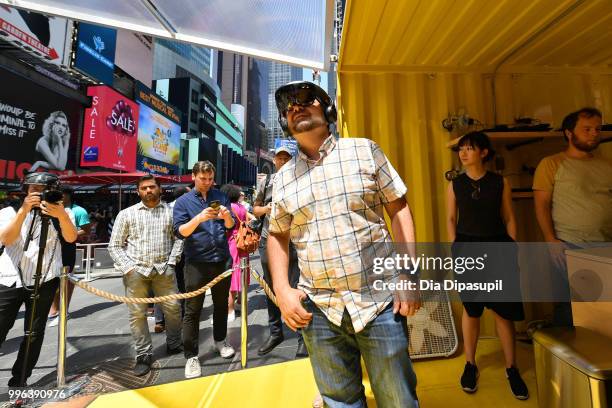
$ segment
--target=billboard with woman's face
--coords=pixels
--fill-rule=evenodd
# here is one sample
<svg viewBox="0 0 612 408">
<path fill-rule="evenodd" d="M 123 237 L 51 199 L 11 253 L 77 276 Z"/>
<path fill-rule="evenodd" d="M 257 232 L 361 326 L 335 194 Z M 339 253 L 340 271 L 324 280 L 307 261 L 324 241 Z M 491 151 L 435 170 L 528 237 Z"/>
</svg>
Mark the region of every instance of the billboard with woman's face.
<svg viewBox="0 0 612 408">
<path fill-rule="evenodd" d="M 60 174 L 70 173 L 76 169 L 77 161 L 76 149 L 77 143 L 77 136 L 80 132 L 83 107 L 79 102 L 55 93 L 31 81 L 4 70 L 0 69 L 3 84 L 0 88 L 0 185 L 18 185 L 26 171 L 48 171 Z"/>
</svg>

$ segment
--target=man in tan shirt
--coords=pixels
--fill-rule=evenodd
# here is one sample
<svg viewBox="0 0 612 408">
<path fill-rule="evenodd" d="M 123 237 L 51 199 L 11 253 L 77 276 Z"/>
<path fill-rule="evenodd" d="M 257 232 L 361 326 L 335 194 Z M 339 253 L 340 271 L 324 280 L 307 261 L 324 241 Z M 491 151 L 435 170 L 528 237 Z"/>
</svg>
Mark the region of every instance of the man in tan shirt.
<svg viewBox="0 0 612 408">
<path fill-rule="evenodd" d="M 569 302 L 569 288 L 566 271 L 564 250 L 572 246 L 580 247 L 589 242 L 612 242 L 612 162 L 594 153 L 601 140 L 602 113 L 594 108 L 583 108 L 566 116 L 561 127 L 568 144 L 567 150 L 542 159 L 537 168 L 533 185 L 536 216 L 546 242 L 553 243 L 550 247 L 551 256 L 559 275 L 555 281 L 563 283 L 565 301 L 555 306 L 554 324 L 559 325 L 571 325 L 571 308 Z"/>
</svg>

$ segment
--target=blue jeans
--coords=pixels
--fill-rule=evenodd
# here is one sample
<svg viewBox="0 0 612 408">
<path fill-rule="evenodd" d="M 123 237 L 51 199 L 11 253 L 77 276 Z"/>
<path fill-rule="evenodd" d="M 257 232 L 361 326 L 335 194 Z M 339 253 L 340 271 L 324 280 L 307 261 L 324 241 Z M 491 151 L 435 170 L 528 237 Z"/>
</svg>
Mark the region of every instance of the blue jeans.
<svg viewBox="0 0 612 408">
<path fill-rule="evenodd" d="M 365 391 L 362 382 L 361 357 L 363 357 L 378 408 L 403 408 L 418 407 L 416 392 L 416 376 L 413 370 L 408 351 L 408 337 L 405 317 L 396 317 L 393 313 L 391 305 L 383 311 L 360 332 L 355 334 L 349 314 L 345 309 L 340 327 L 333 325 L 311 300 L 304 301 L 306 309 L 314 315 L 309 325 L 301 331 L 310 356 L 316 382 L 325 404 L 331 408 L 359 408 L 366 407 Z"/>
<path fill-rule="evenodd" d="M 154 271 L 148 278 L 133 270 L 123 277 L 126 296 L 138 298 L 149 297 L 151 289 L 155 296 L 163 296 L 178 293 L 175 275 L 173 268 L 162 275 Z M 147 321 L 146 313 L 148 305 L 146 303 L 134 304 L 128 303 L 129 319 L 132 336 L 137 357 L 143 355 L 152 355 L 152 342 Z M 165 319 L 167 346 L 173 350 L 182 346 L 181 333 L 182 325 L 180 311 L 180 304 L 178 300 L 162 302 L 160 305 L 164 313 Z"/>
</svg>

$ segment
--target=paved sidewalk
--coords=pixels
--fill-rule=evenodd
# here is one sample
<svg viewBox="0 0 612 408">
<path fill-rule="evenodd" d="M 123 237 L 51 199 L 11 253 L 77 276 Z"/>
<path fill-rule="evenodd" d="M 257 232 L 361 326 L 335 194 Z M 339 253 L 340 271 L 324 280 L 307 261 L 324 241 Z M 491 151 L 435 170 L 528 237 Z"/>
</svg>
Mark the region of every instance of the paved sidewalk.
<svg viewBox="0 0 612 408">
<path fill-rule="evenodd" d="M 157 369 L 152 372 L 145 384 L 128 379 L 134 354 L 131 343 L 127 306 L 94 296 L 77 287 L 74 293 L 69 312 L 66 369 L 68 376 L 110 367 L 113 375 L 104 374 L 103 382 L 120 383 L 120 388 L 137 388 L 144 385 L 160 384 L 184 379 L 184 368 L 185 360 L 182 354 L 169 357 L 165 355 L 165 333 L 152 334 Z M 252 278 L 248 298 L 249 314 L 248 367 L 252 367 L 294 360 L 297 343 L 296 335 L 285 327 L 285 341 L 267 356 L 259 357 L 256 350 L 268 336 L 265 295 L 256 282 Z M 240 369 L 240 317 L 228 324 L 228 340 L 236 350 L 236 356 L 231 360 L 221 359 L 213 348 L 211 316 L 213 308 L 210 296 L 206 296 L 200 323 L 200 355 L 203 376 Z M 30 387 L 47 387 L 55 385 L 57 356 L 57 328 L 47 328 L 41 354 L 33 374 L 27 382 Z M 10 371 L 15 359 L 23 333 L 24 312 L 23 308 L 0 350 L 0 401 L 7 401 L 7 382 L 11 376 Z M 115 294 L 125 294 L 121 278 L 108 278 L 92 281 L 91 285 Z M 251 261 L 253 268 L 261 271 L 258 258 Z M 113 386 L 100 389 L 101 392 L 113 390 Z"/>
</svg>

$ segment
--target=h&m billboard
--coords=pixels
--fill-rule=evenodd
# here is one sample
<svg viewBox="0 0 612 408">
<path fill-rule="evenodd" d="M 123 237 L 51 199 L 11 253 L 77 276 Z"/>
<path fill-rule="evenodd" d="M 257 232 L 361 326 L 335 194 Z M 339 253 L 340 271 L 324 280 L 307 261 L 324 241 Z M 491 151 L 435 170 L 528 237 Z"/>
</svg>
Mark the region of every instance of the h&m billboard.
<svg viewBox="0 0 612 408">
<path fill-rule="evenodd" d="M 83 133 L 81 159 L 81 167 L 101 167 L 131 172 L 136 170 L 137 135 L 139 112 L 138 104 L 107 86 L 100 86 L 92 86 L 88 88 L 88 95 L 92 97 L 92 107 L 85 110 L 85 121 Z"/>
<path fill-rule="evenodd" d="M 66 174 L 75 170 L 77 161 L 76 153 L 78 136 L 81 126 L 83 107 L 79 102 L 53 92 L 29 80 L 4 70 L 0 69 L 1 84 L 0 93 L 0 185 L 18 185 L 26 171 L 47 171 L 59 174 Z"/>
<path fill-rule="evenodd" d="M 114 29 L 95 25 L 87 23 L 80 23 L 78 29 L 77 44 L 75 50 L 75 58 L 72 66 L 87 75 L 97 80 L 106 84 L 112 85 L 113 81 L 114 65 L 117 31 Z"/>
</svg>

